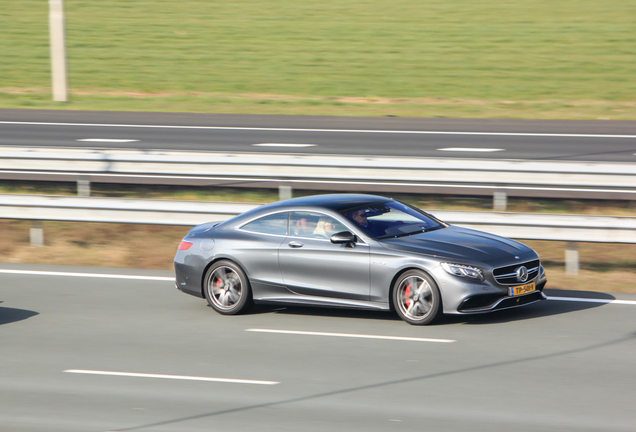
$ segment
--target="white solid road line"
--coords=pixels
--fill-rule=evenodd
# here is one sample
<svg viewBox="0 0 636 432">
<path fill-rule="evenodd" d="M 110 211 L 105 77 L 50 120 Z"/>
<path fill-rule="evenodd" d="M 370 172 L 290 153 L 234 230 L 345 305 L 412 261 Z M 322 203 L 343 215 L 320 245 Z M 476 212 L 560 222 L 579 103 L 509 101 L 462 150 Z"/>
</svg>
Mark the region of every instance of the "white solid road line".
<svg viewBox="0 0 636 432">
<path fill-rule="evenodd" d="M 494 152 L 503 151 L 506 149 L 492 148 L 468 148 L 456 147 L 452 147 L 450 148 L 441 148 L 437 149 L 438 151 L 459 152 Z"/>
<path fill-rule="evenodd" d="M 175 281 L 174 277 L 143 276 L 137 275 L 99 274 L 101 273 L 86 273 L 64 272 L 40 271 L 20 270 L 4 269 L 0 269 L 0 273 L 11 274 L 36 275 L 45 276 L 56 276 L 79 277 L 104 278 L 117 279 L 145 280 L 158 281 Z"/>
<path fill-rule="evenodd" d="M 137 142 L 140 140 L 132 139 L 116 139 L 94 138 L 88 138 L 86 139 L 78 139 L 75 141 L 82 142 L 94 142 L 115 143 L 124 143 L 133 142 Z"/>
<path fill-rule="evenodd" d="M 172 277 L 133 275 L 90 273 L 61 272 L 6 269 L 0 269 L 0 274 L 17 274 L 26 275 L 49 276 L 77 277 L 138 280 L 161 281 L 167 281 L 174 282 L 176 278 Z M 548 296 L 548 300 L 559 301 L 565 301 L 584 302 L 608 304 L 636 305 L 636 301 L 628 300 L 567 297 Z M 325 336 L 356 337 L 361 337 L 381 339 L 397 339 L 392 337 L 365 335 L 351 335 L 331 333 L 314 333 L 313 334 Z M 307 334 L 312 334 L 311 332 L 296 332 L 280 330 L 249 329 L 245 331 L 255 331 L 276 333 Z M 397 338 L 407 340 L 421 340 L 417 338 Z M 431 340 L 435 342 L 441 340 Z"/>
<path fill-rule="evenodd" d="M 273 385 L 280 384 L 280 382 L 270 381 L 250 380 L 207 377 L 188 376 L 172 375 L 137 373 L 103 371 L 83 370 L 76 370 L 72 369 L 63 371 L 67 373 L 83 374 L 102 375 L 112 376 L 133 377 L 168 379 L 179 380 L 202 381 L 214 382 L 233 383 L 244 384 L 267 385 Z"/>
<path fill-rule="evenodd" d="M 303 144 L 281 143 L 261 143 L 259 144 L 252 144 L 252 146 L 267 147 L 275 147 L 292 148 L 313 147 L 317 145 L 315 144 Z"/>
<path fill-rule="evenodd" d="M 571 137 L 635 139 L 636 135 L 583 134 L 553 133 L 525 133 L 503 132 L 467 132 L 445 131 L 421 131 L 387 130 L 323 129 L 283 128 L 245 127 L 198 126 L 151 125 L 115 124 L 75 123 L 37 122 L 0 121 L 0 124 L 25 125 L 70 126 L 87 127 L 109 127 L 132 128 L 184 129 L 217 130 L 272 131 L 318 132 L 341 133 L 367 133 L 390 134 L 419 134 L 442 135 L 465 135 L 488 136 L 524 136 L 547 137 Z"/>
<path fill-rule="evenodd" d="M 247 329 L 244 331 L 252 332 L 285 334 L 304 335 L 319 336 L 338 337 L 351 338 L 374 339 L 394 340 L 405 341 L 429 342 L 448 343 L 456 342 L 456 340 L 444 339 L 434 339 L 426 338 L 406 337 L 388 336 L 357 334 L 335 333 L 300 331 L 265 329 Z"/>
<path fill-rule="evenodd" d="M 601 299 L 585 298 L 563 297 L 553 297 L 551 296 L 547 298 L 548 300 L 561 301 L 586 302 L 592 303 L 611 304 L 619 304 L 632 305 L 636 305 L 636 301 L 625 300 L 611 299 Z"/>
</svg>

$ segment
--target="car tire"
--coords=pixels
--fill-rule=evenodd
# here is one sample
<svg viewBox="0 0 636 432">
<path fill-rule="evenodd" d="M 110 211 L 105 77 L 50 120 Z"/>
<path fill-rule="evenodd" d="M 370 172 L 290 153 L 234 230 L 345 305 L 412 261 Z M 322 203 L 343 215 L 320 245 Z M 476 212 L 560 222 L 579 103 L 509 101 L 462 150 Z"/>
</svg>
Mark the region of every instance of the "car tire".
<svg viewBox="0 0 636 432">
<path fill-rule="evenodd" d="M 395 282 L 392 289 L 392 296 L 393 306 L 401 319 L 412 325 L 424 325 L 431 324 L 441 316 L 442 312 L 442 305 L 440 292 L 435 282 L 429 275 L 422 271 L 416 269 L 407 271 L 399 276 Z"/>
<path fill-rule="evenodd" d="M 204 280 L 204 293 L 209 305 L 222 315 L 233 315 L 242 313 L 248 310 L 253 304 L 251 288 L 247 277 L 241 268 L 230 260 L 223 260 L 215 263 L 210 267 L 206 273 Z"/>
</svg>

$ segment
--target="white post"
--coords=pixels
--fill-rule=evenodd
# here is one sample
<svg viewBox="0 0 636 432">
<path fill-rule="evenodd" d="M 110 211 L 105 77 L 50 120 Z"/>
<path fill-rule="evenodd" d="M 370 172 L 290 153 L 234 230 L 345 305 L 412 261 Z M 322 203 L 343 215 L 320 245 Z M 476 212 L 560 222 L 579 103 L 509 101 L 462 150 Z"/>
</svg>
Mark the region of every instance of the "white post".
<svg viewBox="0 0 636 432">
<path fill-rule="evenodd" d="M 292 197 L 292 187 L 289 185 L 279 185 L 279 200 L 284 200 L 291 199 Z"/>
<path fill-rule="evenodd" d="M 35 246 L 38 247 L 43 246 L 44 242 L 44 238 L 43 227 L 42 221 L 33 221 L 32 226 L 30 229 L 30 238 L 31 246 Z"/>
<path fill-rule="evenodd" d="M 579 275 L 579 252 L 577 244 L 573 242 L 568 242 L 566 248 L 565 254 L 566 268 L 566 275 Z"/>
<path fill-rule="evenodd" d="M 77 180 L 77 192 L 78 196 L 83 197 L 89 197 L 90 195 L 90 181 L 88 180 L 84 180 L 81 179 Z"/>
<path fill-rule="evenodd" d="M 496 191 L 494 192 L 493 201 L 493 207 L 495 211 L 501 212 L 505 212 L 507 207 L 507 193 L 504 191 Z"/>
<path fill-rule="evenodd" d="M 50 30 L 51 58 L 53 95 L 53 100 L 57 102 L 68 102 L 67 87 L 66 54 L 65 49 L 64 22 L 63 0 L 49 0 L 50 10 L 49 18 Z"/>
</svg>

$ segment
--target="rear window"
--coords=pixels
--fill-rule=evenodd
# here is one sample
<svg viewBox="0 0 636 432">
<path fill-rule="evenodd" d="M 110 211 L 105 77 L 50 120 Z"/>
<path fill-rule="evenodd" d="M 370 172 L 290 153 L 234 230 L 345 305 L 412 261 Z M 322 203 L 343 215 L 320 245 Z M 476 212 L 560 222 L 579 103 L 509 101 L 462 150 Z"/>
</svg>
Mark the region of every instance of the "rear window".
<svg viewBox="0 0 636 432">
<path fill-rule="evenodd" d="M 281 235 L 287 235 L 288 215 L 288 211 L 283 213 L 278 213 L 266 216 L 253 221 L 240 228 L 243 230 L 258 233 Z"/>
</svg>

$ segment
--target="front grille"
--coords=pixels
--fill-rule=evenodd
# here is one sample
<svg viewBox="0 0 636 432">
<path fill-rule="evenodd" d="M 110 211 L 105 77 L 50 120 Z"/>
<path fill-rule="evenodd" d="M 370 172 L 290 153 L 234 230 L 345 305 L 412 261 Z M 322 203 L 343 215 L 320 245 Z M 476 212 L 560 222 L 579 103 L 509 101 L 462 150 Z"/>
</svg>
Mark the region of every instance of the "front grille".
<svg viewBox="0 0 636 432">
<path fill-rule="evenodd" d="M 499 300 L 505 297 L 505 295 L 499 294 L 485 294 L 481 295 L 477 295 L 464 299 L 458 308 L 458 312 L 468 312 L 472 309 L 473 310 L 487 310 Z"/>
<path fill-rule="evenodd" d="M 497 268 L 493 270 L 493 274 L 497 282 L 502 285 L 513 285 L 521 283 L 517 278 L 516 272 L 519 267 L 524 266 L 528 269 L 528 276 L 527 281 L 531 281 L 538 275 L 540 266 L 540 260 L 535 260 L 522 263 L 516 263 L 512 265 Z"/>
<path fill-rule="evenodd" d="M 468 298 L 463 301 L 458 308 L 458 312 L 465 313 L 480 313 L 511 308 L 533 303 L 546 298 L 540 290 L 525 295 L 514 297 L 509 297 L 491 294 L 485 295 L 479 295 Z M 541 290 L 542 288 L 545 283 L 541 283 Z"/>
</svg>

